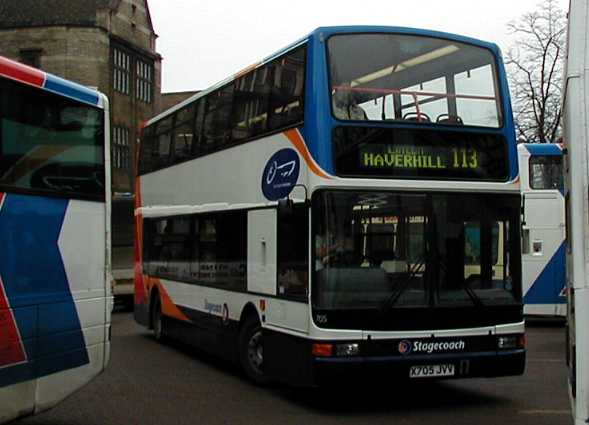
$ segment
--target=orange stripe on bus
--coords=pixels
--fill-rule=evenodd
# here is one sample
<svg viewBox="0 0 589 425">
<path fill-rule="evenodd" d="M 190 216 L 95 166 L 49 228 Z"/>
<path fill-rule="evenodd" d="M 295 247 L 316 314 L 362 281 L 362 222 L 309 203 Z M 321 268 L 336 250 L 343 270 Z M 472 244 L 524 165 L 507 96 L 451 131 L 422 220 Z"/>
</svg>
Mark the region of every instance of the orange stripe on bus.
<svg viewBox="0 0 589 425">
<path fill-rule="evenodd" d="M 331 177 L 326 173 L 316 164 L 314 160 L 311 156 L 305 143 L 305 142 L 297 129 L 291 129 L 284 132 L 287 137 L 304 159 L 307 165 L 312 172 L 318 176 L 327 179 L 331 179 Z"/>
<path fill-rule="evenodd" d="M 258 62 L 248 66 L 235 74 L 233 77 L 233 79 L 237 79 L 241 77 L 251 71 L 258 67 L 261 63 L 262 62 Z"/>
<path fill-rule="evenodd" d="M 160 297 L 162 313 L 167 316 L 174 318 L 178 320 L 187 322 L 190 321 L 186 315 L 177 307 L 165 289 L 164 286 L 159 279 L 155 278 L 150 278 L 150 279 L 158 289 Z"/>
</svg>

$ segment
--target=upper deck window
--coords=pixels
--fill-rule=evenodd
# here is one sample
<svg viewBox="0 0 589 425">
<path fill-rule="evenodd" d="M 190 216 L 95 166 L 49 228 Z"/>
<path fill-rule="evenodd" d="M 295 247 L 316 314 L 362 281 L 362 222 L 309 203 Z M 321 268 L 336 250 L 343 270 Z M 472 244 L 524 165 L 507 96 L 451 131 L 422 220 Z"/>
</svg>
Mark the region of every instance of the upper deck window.
<svg viewBox="0 0 589 425">
<path fill-rule="evenodd" d="M 333 116 L 340 120 L 370 121 L 409 121 L 413 122 L 490 127 L 497 128 L 501 126 L 501 106 L 497 81 L 494 56 L 489 50 L 454 41 L 428 37 L 391 34 L 350 34 L 332 36 L 328 42 Z"/>
</svg>

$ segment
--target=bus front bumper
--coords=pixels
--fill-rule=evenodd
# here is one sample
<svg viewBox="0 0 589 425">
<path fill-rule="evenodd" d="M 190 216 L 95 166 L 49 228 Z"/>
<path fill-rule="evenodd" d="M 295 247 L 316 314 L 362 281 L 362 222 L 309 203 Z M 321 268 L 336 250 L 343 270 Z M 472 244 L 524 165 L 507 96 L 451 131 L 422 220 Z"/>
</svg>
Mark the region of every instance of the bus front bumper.
<svg viewBox="0 0 589 425">
<path fill-rule="evenodd" d="M 339 381 L 343 378 L 348 379 L 358 379 L 383 380 L 391 378 L 404 379 L 412 379 L 412 368 L 418 367 L 435 366 L 431 370 L 439 370 L 442 365 L 447 372 L 447 365 L 452 365 L 452 375 L 440 376 L 421 375 L 416 379 L 456 379 L 480 377 L 494 377 L 520 375 L 525 371 L 526 349 L 515 349 L 514 350 L 453 354 L 424 355 L 401 357 L 397 356 L 369 357 L 314 357 L 313 362 L 313 373 L 315 384 L 324 385 Z"/>
</svg>

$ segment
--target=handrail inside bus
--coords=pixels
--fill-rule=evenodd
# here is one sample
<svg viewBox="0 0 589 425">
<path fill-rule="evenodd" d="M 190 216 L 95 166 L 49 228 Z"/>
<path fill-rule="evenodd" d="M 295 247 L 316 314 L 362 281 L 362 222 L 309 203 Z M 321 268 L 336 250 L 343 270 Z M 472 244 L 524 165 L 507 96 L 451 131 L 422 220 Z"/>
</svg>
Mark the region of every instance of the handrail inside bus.
<svg viewBox="0 0 589 425">
<path fill-rule="evenodd" d="M 497 98 L 493 96 L 482 96 L 461 94 L 445 93 L 433 92 L 415 91 L 396 89 L 361 88 L 360 87 L 340 86 L 332 86 L 332 90 L 341 91 L 360 92 L 382 94 L 384 95 L 393 94 L 407 95 L 415 98 L 418 96 L 433 96 L 441 98 L 469 99 L 474 100 L 497 100 Z"/>
</svg>

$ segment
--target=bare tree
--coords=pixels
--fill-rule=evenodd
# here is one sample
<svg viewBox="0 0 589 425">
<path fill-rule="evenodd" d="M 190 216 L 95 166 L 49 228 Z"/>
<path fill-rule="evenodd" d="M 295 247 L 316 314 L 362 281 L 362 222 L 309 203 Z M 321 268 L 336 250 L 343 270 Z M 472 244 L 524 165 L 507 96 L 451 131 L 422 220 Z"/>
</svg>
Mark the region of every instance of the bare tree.
<svg viewBox="0 0 589 425">
<path fill-rule="evenodd" d="M 515 45 L 510 48 L 506 56 L 518 140 L 528 142 L 555 142 L 559 136 L 560 129 L 563 62 L 565 51 L 566 25 L 566 15 L 553 0 L 543 0 L 534 11 L 526 13 L 508 24 L 509 31 L 515 38 Z"/>
</svg>

